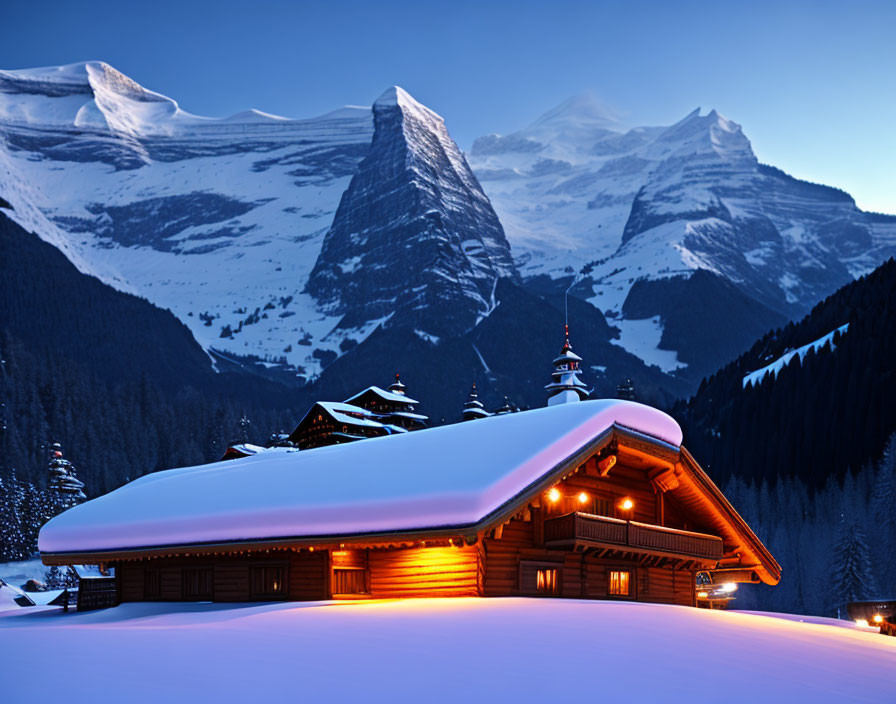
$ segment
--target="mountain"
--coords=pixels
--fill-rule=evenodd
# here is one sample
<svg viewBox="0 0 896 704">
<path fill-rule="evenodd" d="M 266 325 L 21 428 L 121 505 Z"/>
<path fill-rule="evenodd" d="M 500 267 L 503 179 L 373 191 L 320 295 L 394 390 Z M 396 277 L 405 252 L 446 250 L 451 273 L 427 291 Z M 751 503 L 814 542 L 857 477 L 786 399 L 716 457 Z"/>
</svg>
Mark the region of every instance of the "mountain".
<svg viewBox="0 0 896 704">
<path fill-rule="evenodd" d="M 399 87 L 391 87 L 373 104 L 374 134 L 368 155 L 363 159 L 344 194 L 310 276 L 307 289 L 328 312 L 344 315 L 339 327 L 357 329 L 376 321 L 388 321 L 388 325 L 410 327 L 431 336 L 458 335 L 466 332 L 495 307 L 494 290 L 499 277 L 519 280 L 502 227 L 463 155 L 448 133 L 441 117 L 419 103 Z"/>
<path fill-rule="evenodd" d="M 864 213 L 844 191 L 794 179 L 778 169 L 759 162 L 740 126 L 713 110 L 704 115 L 697 109 L 670 127 L 626 127 L 588 96 L 568 101 L 517 133 L 482 137 L 473 144 L 470 162 L 503 224 L 524 281 L 543 290 L 565 288 L 576 278 L 575 293 L 594 303 L 622 332 L 622 339 L 641 337 L 640 356 L 695 382 L 745 348 L 758 331 L 805 314 L 815 302 L 896 253 L 896 217 Z M 714 275 L 738 290 L 725 296 L 739 301 L 734 311 L 705 297 L 707 278 L 690 286 L 684 284 L 699 271 Z M 684 306 L 712 307 L 710 318 L 694 317 L 687 325 L 678 314 Z M 706 343 L 698 356 L 691 351 L 697 337 Z M 674 307 L 666 294 L 676 290 Z"/>
<path fill-rule="evenodd" d="M 59 250 L 24 230 L 7 216 L 8 209 L 0 210 L 0 478 L 17 471 L 19 477 L 42 485 L 46 477 L 49 442 L 60 442 L 92 497 L 148 472 L 218 459 L 229 441 L 248 438 L 264 442 L 273 430 L 289 427 L 311 398 L 274 382 L 221 369 L 216 373 L 208 356 L 185 326 L 172 313 L 78 271 Z"/>
<path fill-rule="evenodd" d="M 339 339 L 324 341 L 341 317 L 323 313 L 304 289 L 339 201 L 370 145 L 373 129 L 370 109 L 349 107 L 310 120 L 289 120 L 250 110 L 221 120 L 187 114 L 172 100 L 145 89 L 104 62 L 89 62 L 54 68 L 0 72 L 0 195 L 13 206 L 12 219 L 57 247 L 83 272 L 172 311 L 191 331 L 202 346 L 229 358 L 251 355 L 274 365 L 284 361 L 303 377 L 319 371 L 321 355 L 339 353 Z"/>
<path fill-rule="evenodd" d="M 695 389 L 701 378 L 745 349 L 757 335 L 809 310 L 811 304 L 896 251 L 896 218 L 861 212 L 843 191 L 799 181 L 758 162 L 740 126 L 716 113 L 695 111 L 671 127 L 630 127 L 593 96 L 575 96 L 515 134 L 477 139 L 469 161 L 451 138 L 441 117 L 393 86 L 370 107 L 346 107 L 314 119 L 292 120 L 249 109 L 224 119 L 194 116 L 100 61 L 0 73 L 0 194 L 16 223 L 61 250 L 80 271 L 175 314 L 219 368 L 276 378 L 298 388 L 322 380 L 324 369 L 356 348 L 355 360 L 380 348 L 366 342 L 378 328 L 403 328 L 442 348 L 426 358 L 451 366 L 448 340 L 471 338 L 499 309 L 498 284 L 524 285 L 537 299 L 554 301 L 566 288 L 600 311 L 609 343 L 641 360 L 636 369 L 609 347 L 580 351 L 600 369 L 594 385 L 611 388 L 627 374 L 662 397 Z M 526 397 L 521 382 L 510 379 L 505 393 Z"/>
<path fill-rule="evenodd" d="M 682 424 L 690 446 L 718 482 L 731 474 L 744 479 L 773 480 L 777 477 L 797 477 L 817 489 L 832 477 L 841 479 L 847 470 L 857 471 L 879 461 L 888 437 L 896 430 L 896 300 L 896 260 L 890 259 L 871 273 L 847 285 L 816 305 L 804 319 L 763 335 L 749 350 L 705 380 L 691 400 L 679 402 L 672 411 Z"/>
</svg>

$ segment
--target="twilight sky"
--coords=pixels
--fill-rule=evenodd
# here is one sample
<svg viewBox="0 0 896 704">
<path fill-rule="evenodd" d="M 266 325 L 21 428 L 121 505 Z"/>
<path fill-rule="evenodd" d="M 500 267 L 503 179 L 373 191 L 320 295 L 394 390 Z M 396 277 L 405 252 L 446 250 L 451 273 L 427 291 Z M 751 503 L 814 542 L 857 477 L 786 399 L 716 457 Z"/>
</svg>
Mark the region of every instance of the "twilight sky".
<svg viewBox="0 0 896 704">
<path fill-rule="evenodd" d="M 386 88 L 395 83 L 444 116 L 450 131 L 464 149 L 480 134 L 513 132 L 574 93 L 591 90 L 632 124 L 672 124 L 696 107 L 713 108 L 742 125 L 759 158 L 798 177 L 845 188 L 863 208 L 896 214 L 896 3 L 888 0 L 707 2 L 642 0 L 596 2 L 503 0 L 311 2 L 156 0 L 152 3 L 94 0 L 88 2 L 8 2 L 0 26 L 0 68 L 12 69 L 103 59 L 148 88 L 175 98 L 186 111 L 220 117 L 251 107 L 290 117 L 309 117 L 345 104 L 369 104 Z"/>
</svg>

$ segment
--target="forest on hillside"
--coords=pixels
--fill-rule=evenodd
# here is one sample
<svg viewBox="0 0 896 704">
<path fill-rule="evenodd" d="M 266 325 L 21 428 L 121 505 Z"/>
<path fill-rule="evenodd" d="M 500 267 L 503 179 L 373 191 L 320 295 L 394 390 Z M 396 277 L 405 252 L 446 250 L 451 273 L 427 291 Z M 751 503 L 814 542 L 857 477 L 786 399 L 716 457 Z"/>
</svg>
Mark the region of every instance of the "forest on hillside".
<svg viewBox="0 0 896 704">
<path fill-rule="evenodd" d="M 731 608 L 845 617 L 845 605 L 856 600 L 896 598 L 896 486 L 896 431 L 890 437 L 877 463 L 869 463 L 856 472 L 847 472 L 841 477 L 831 476 L 819 490 L 795 476 L 773 480 L 730 477 L 723 487 L 724 493 L 782 566 L 782 578 L 777 586 L 742 586 Z"/>
<path fill-rule="evenodd" d="M 749 351 L 702 382 L 694 398 L 677 403 L 670 412 L 682 424 L 687 445 L 714 479 L 721 484 L 731 475 L 750 481 L 775 483 L 776 478 L 799 477 L 811 490 L 822 489 L 831 476 L 842 480 L 848 471 L 857 472 L 880 456 L 889 436 L 896 428 L 896 261 L 892 258 L 873 272 L 849 284 L 818 304 L 804 319 L 764 335 Z M 758 383 L 743 384 L 745 375 L 762 368 L 787 353 L 823 337 L 847 323 L 849 328 L 816 350 L 811 350 L 803 357 L 795 354 L 779 373 L 766 374 Z"/>
</svg>

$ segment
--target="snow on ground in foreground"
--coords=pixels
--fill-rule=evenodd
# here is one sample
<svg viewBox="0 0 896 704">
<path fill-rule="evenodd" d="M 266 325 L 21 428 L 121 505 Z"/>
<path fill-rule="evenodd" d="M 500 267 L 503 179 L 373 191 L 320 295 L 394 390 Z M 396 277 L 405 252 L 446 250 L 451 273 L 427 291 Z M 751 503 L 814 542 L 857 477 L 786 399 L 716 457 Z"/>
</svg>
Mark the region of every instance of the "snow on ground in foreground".
<svg viewBox="0 0 896 704">
<path fill-rule="evenodd" d="M 258 701 L 285 696 L 296 700 L 452 702 L 607 701 L 693 701 L 893 702 L 892 675 L 896 668 L 896 639 L 849 628 L 794 621 L 763 615 L 633 603 L 509 598 L 297 603 L 255 605 L 195 604 L 130 604 L 106 611 L 63 614 L 57 609 L 36 607 L 0 613 L 0 679 L 5 700 L 22 701 L 49 672 L 47 660 L 34 654 L 53 650 L 52 676 L 65 686 L 67 703 L 95 701 L 98 691 L 115 692 L 127 702 Z"/>
</svg>

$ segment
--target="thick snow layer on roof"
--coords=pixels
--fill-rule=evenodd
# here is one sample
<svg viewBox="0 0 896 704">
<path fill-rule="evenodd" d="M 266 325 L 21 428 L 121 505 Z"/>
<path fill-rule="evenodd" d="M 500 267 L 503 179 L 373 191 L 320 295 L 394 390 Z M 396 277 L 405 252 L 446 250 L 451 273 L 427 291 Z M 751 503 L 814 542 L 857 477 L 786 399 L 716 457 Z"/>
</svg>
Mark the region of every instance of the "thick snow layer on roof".
<svg viewBox="0 0 896 704">
<path fill-rule="evenodd" d="M 346 400 L 345 404 L 350 404 L 368 392 L 372 392 L 384 399 L 390 401 L 404 404 L 413 405 L 418 404 L 419 402 L 403 394 L 399 394 L 388 391 L 376 386 L 371 386 Z"/>
<path fill-rule="evenodd" d="M 808 344 L 786 353 L 770 364 L 743 377 L 743 385 L 744 389 L 749 384 L 758 385 L 770 373 L 775 379 L 779 372 L 790 362 L 793 357 L 798 355 L 801 362 L 810 350 L 816 352 L 829 342 L 833 350 L 834 344 L 833 338 L 837 333 L 844 334 L 848 331 L 849 323 L 839 327 L 835 330 Z"/>
<path fill-rule="evenodd" d="M 382 427 L 383 424 L 373 419 L 375 416 L 370 412 L 365 409 L 347 403 L 329 402 L 318 402 L 318 405 L 327 410 L 336 421 L 350 425 L 370 427 Z"/>
<path fill-rule="evenodd" d="M 209 701 L 240 702 L 289 700 L 301 689 L 302 700 L 452 703 L 578 701 L 753 704 L 760 701 L 822 704 L 893 701 L 892 677 L 896 640 L 850 627 L 796 622 L 775 617 L 664 605 L 559 599 L 421 599 L 379 602 L 325 602 L 265 604 L 129 603 L 109 610 L 63 615 L 58 608 L 13 609 L 0 614 L 0 639 L 8 643 L 0 669 L 4 701 L 30 701 L 51 672 L 62 684 L 66 704 L 95 703 L 105 699 L 98 689 L 123 692 L 129 704 Z M 453 666 L 462 656 L 464 668 Z"/>
<path fill-rule="evenodd" d="M 142 477 L 113 492 L 77 506 L 52 519 L 40 532 L 39 547 L 44 552 L 82 551 L 283 537 L 349 535 L 369 532 L 424 529 L 477 523 L 616 423 L 679 447 L 683 435 L 676 421 L 659 410 L 632 402 L 602 399 L 487 418 L 475 421 L 300 452 L 266 453 L 225 462 L 159 472 Z"/>
</svg>

